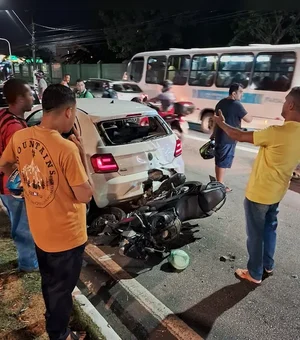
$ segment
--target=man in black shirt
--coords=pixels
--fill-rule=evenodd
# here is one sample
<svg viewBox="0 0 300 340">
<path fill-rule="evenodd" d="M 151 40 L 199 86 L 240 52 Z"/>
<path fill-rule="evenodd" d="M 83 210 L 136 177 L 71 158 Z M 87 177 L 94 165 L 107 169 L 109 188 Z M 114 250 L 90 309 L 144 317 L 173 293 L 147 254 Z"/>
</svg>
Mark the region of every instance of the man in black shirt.
<svg viewBox="0 0 300 340">
<path fill-rule="evenodd" d="M 233 127 L 237 128 L 241 128 L 241 119 L 249 123 L 252 121 L 252 117 L 246 111 L 243 106 L 240 102 L 243 92 L 243 88 L 241 84 L 235 83 L 230 86 L 229 91 L 229 96 L 221 100 L 216 106 L 215 111 L 221 110 L 226 120 L 227 124 Z M 226 133 L 217 126 L 216 125 L 211 139 L 215 139 L 215 163 L 216 179 L 223 184 L 224 180 L 225 170 L 231 168 L 235 152 L 236 141 L 232 140 Z M 231 192 L 231 189 L 227 187 L 227 192 Z"/>
</svg>

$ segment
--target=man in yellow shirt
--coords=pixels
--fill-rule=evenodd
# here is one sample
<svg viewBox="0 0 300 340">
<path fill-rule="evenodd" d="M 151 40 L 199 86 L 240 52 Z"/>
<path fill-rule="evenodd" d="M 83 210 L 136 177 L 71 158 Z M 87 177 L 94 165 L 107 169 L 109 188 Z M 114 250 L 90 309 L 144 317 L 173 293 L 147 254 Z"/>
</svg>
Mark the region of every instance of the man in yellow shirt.
<svg viewBox="0 0 300 340">
<path fill-rule="evenodd" d="M 244 204 L 246 216 L 247 237 L 247 246 L 249 258 L 247 269 L 238 269 L 235 274 L 240 278 L 259 284 L 261 283 L 264 272 L 269 275 L 273 273 L 274 265 L 274 258 L 276 243 L 276 237 L 278 206 L 288 189 L 292 173 L 300 160 L 300 87 L 294 87 L 286 97 L 282 110 L 282 115 L 286 122 L 281 126 L 271 126 L 264 130 L 252 132 L 246 132 L 233 128 L 225 123 L 225 119 L 221 111 L 215 114 L 214 120 L 218 125 L 231 138 L 237 141 L 251 143 L 260 147 L 258 155 L 254 163 L 246 191 L 246 196 Z"/>
<path fill-rule="evenodd" d="M 72 308 L 72 292 L 78 280 L 81 268 L 84 247 L 87 240 L 86 223 L 86 205 L 92 197 L 92 192 L 87 171 L 85 152 L 80 138 L 75 128 L 69 140 L 64 139 L 60 134 L 69 132 L 74 125 L 76 113 L 76 102 L 74 93 L 67 87 L 60 84 L 48 86 L 42 97 L 43 117 L 40 125 L 18 131 L 11 138 L 1 157 L 0 166 L 3 170 L 9 173 L 12 166 L 17 163 L 23 187 L 30 229 L 35 243 L 40 272 L 42 279 L 42 289 L 46 307 L 46 327 L 50 340 L 68 340 L 75 339 L 76 335 L 67 328 Z"/>
</svg>

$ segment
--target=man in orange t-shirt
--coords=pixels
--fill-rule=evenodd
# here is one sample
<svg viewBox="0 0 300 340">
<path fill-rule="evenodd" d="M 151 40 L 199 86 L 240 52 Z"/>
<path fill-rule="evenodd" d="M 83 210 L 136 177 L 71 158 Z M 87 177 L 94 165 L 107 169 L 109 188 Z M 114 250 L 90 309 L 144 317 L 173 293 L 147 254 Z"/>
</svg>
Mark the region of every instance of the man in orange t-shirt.
<svg viewBox="0 0 300 340">
<path fill-rule="evenodd" d="M 0 167 L 8 167 L 12 164 L 17 163 L 23 187 L 29 224 L 35 242 L 40 271 L 42 279 L 42 289 L 46 307 L 46 327 L 50 340 L 73 339 L 75 334 L 68 329 L 68 325 L 72 306 L 72 292 L 78 280 L 81 268 L 83 251 L 87 240 L 86 223 L 86 205 L 92 197 L 92 190 L 87 172 L 85 152 L 80 138 L 75 127 L 69 141 L 65 139 L 60 134 L 69 132 L 74 125 L 76 112 L 76 102 L 74 93 L 65 86 L 58 84 L 49 86 L 44 92 L 42 101 L 43 111 L 43 117 L 40 125 L 24 129 L 14 134 L 4 152 L 0 161 Z"/>
</svg>

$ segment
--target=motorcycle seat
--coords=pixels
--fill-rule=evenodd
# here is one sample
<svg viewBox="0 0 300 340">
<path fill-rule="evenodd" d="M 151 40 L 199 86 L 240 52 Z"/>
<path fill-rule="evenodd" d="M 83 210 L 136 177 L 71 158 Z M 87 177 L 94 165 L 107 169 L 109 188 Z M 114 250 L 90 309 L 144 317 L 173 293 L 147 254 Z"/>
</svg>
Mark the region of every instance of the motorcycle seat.
<svg viewBox="0 0 300 340">
<path fill-rule="evenodd" d="M 213 188 L 208 188 L 201 191 L 198 196 L 198 201 L 199 205 L 203 211 L 207 213 L 208 212 L 212 211 L 217 205 L 225 199 L 226 195 L 226 191 L 224 190 L 220 190 L 220 187 L 216 188 L 217 187 L 211 187 Z"/>
</svg>

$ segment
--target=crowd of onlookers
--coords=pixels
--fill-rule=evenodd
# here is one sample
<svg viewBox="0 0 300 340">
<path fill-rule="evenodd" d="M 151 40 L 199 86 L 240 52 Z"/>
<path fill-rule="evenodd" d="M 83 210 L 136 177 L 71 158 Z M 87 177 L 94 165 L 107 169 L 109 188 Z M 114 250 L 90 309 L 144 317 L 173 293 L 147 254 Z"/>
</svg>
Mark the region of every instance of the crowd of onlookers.
<svg viewBox="0 0 300 340">
<path fill-rule="evenodd" d="M 74 89 L 77 98 L 93 98 L 94 96 L 87 90 L 85 86 L 85 82 L 81 79 L 77 79 L 76 83 L 76 87 Z M 46 89 L 48 85 L 45 79 L 45 75 L 43 71 L 39 70 L 35 73 L 35 74 L 37 82 L 37 87 L 39 98 L 42 99 L 43 94 Z M 71 78 L 70 74 L 65 74 L 60 84 L 65 86 L 70 88 L 70 84 Z"/>
</svg>

